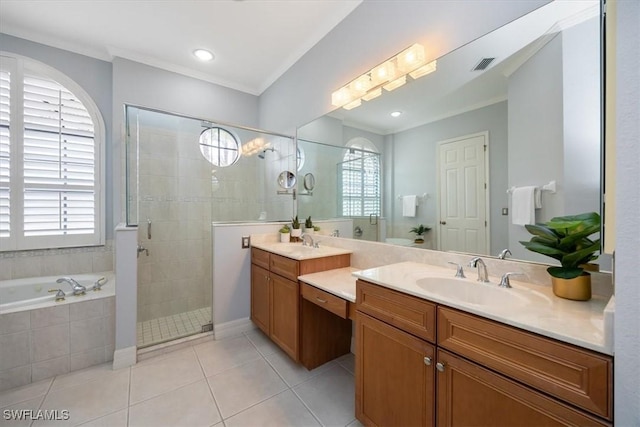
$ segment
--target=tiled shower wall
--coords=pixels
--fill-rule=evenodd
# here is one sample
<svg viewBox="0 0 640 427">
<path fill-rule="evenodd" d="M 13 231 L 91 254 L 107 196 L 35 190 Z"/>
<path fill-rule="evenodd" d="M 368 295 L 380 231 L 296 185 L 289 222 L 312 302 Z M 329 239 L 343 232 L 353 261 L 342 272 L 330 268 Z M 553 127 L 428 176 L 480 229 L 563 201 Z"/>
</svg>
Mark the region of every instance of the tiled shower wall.
<svg viewBox="0 0 640 427">
<path fill-rule="evenodd" d="M 80 274 L 114 271 L 113 260 L 113 240 L 107 240 L 104 246 L 58 249 L 54 249 L 8 252 L 0 252 L 0 280 L 7 280 L 31 277 Z"/>
<path fill-rule="evenodd" d="M 211 272 L 211 234 L 210 230 L 212 194 L 211 166 L 200 153 L 197 133 L 176 132 L 171 130 L 141 126 L 139 132 L 139 199 L 138 238 L 140 243 L 149 250 L 149 256 L 140 253 L 138 268 L 138 322 L 211 306 L 212 291 Z M 147 219 L 151 220 L 151 240 L 147 234 Z"/>
</svg>

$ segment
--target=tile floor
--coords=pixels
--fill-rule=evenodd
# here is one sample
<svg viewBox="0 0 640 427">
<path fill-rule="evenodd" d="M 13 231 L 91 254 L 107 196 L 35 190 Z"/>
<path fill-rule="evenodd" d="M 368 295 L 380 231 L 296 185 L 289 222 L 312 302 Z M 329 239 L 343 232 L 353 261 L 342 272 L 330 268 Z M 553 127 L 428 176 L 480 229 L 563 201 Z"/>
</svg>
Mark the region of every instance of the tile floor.
<svg viewBox="0 0 640 427">
<path fill-rule="evenodd" d="M 173 340 L 198 333 L 201 333 L 203 325 L 211 322 L 211 307 L 206 307 L 170 316 L 163 317 L 137 323 L 137 337 L 138 347 L 141 348 Z"/>
<path fill-rule="evenodd" d="M 114 371 L 109 363 L 49 379 L 0 393 L 0 425 L 9 427 L 18 426 L 100 426 L 107 427 L 130 426 L 240 427 L 249 426 L 360 426 L 354 415 L 354 357 L 349 354 L 310 371 L 293 362 L 260 331 L 251 331 L 236 337 L 202 343 L 144 360 L 132 367 Z M 69 419 L 53 421 L 37 420 L 9 420 L 5 418 L 13 410 L 33 410 L 33 416 L 38 415 L 38 410 L 58 410 L 58 418 L 64 418 L 63 410 L 68 411 Z"/>
</svg>

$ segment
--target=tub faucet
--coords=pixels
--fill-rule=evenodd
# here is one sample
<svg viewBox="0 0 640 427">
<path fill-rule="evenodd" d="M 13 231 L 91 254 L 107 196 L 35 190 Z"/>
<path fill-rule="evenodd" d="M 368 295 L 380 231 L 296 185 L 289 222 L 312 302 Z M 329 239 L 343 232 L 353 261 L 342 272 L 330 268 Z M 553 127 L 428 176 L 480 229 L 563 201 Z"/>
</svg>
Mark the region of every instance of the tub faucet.
<svg viewBox="0 0 640 427">
<path fill-rule="evenodd" d="M 76 280 L 70 277 L 63 277 L 58 279 L 57 279 L 56 283 L 61 283 L 65 282 L 69 284 L 72 288 L 73 292 L 73 295 L 84 295 L 86 292 L 86 287 L 77 282 Z"/>
<path fill-rule="evenodd" d="M 478 276 L 477 281 L 484 283 L 489 283 L 488 276 L 486 265 L 483 260 L 479 257 L 474 257 L 468 264 L 470 267 L 477 268 Z"/>
<path fill-rule="evenodd" d="M 314 242 L 313 238 L 310 234 L 304 233 L 302 235 L 301 233 L 302 244 L 303 246 L 307 246 L 314 247 Z M 307 237 L 310 241 L 310 243 L 308 245 L 306 239 Z"/>
</svg>

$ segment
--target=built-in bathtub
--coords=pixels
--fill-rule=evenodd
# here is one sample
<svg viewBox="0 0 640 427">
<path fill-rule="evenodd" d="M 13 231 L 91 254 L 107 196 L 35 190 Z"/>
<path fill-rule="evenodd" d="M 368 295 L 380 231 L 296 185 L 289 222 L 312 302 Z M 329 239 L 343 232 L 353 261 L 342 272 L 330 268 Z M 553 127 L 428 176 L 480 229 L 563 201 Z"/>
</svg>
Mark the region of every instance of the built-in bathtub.
<svg viewBox="0 0 640 427">
<path fill-rule="evenodd" d="M 103 363 L 112 360 L 115 340 L 115 280 L 113 272 L 68 275 L 87 288 L 86 295 L 74 296 L 70 284 L 55 282 L 62 276 L 56 276 L 0 281 L 0 391 Z M 49 289 L 62 289 L 65 294 L 65 301 L 55 302 L 55 292 L 50 293 Z M 99 291 L 91 291 L 96 281 L 104 276 L 106 280 Z"/>
</svg>

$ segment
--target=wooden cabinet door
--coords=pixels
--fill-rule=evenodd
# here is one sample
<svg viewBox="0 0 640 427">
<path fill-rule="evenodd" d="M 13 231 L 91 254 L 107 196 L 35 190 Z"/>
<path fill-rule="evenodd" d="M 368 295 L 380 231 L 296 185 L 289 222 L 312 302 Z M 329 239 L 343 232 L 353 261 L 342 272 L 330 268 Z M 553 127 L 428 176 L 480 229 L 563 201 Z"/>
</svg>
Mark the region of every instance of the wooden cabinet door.
<svg viewBox="0 0 640 427">
<path fill-rule="evenodd" d="M 271 308 L 270 338 L 277 344 L 295 361 L 299 361 L 299 294 L 298 283 L 284 278 L 275 274 L 270 274 Z"/>
<path fill-rule="evenodd" d="M 269 272 L 263 268 L 253 264 L 251 266 L 251 319 L 266 335 L 270 335 L 270 293 L 269 289 L 270 285 Z"/>
<path fill-rule="evenodd" d="M 356 318 L 357 336 L 356 363 L 356 416 L 365 426 L 431 426 L 434 422 L 434 383 L 435 347 L 425 341 L 359 312 Z"/>
<path fill-rule="evenodd" d="M 595 426 L 608 424 L 536 391 L 473 363 L 442 350 L 438 350 L 437 361 L 438 365 L 437 380 L 437 426 L 487 426 L 500 427 L 533 426 L 537 427 L 548 426 Z"/>
</svg>

